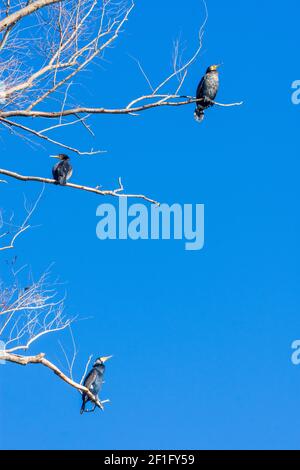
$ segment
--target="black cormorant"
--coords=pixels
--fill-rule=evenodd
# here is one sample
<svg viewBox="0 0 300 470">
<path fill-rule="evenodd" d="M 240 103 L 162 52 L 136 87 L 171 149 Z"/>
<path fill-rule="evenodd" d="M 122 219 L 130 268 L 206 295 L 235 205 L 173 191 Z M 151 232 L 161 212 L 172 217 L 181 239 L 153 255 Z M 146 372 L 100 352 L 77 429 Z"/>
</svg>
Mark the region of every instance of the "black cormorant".
<svg viewBox="0 0 300 470">
<path fill-rule="evenodd" d="M 105 367 L 104 362 L 111 358 L 113 356 L 107 356 L 105 357 L 101 357 L 96 360 L 91 371 L 87 375 L 84 380 L 83 385 L 90 390 L 92 394 L 98 397 L 98 394 L 101 389 L 103 382 L 103 376 L 105 371 Z M 86 411 L 95 411 L 96 403 L 91 410 L 86 410 L 85 407 L 88 401 L 90 401 L 89 397 L 84 393 L 82 395 L 82 404 L 80 412 L 81 414 Z"/>
<path fill-rule="evenodd" d="M 194 114 L 196 121 L 201 122 L 204 118 L 204 110 L 213 105 L 212 100 L 213 102 L 218 92 L 219 86 L 219 74 L 218 69 L 220 65 L 212 65 L 207 69 L 206 74 L 202 78 L 197 88 L 196 94 L 196 98 L 203 100 L 196 103 L 196 108 Z"/>
<path fill-rule="evenodd" d="M 53 168 L 52 171 L 53 177 L 57 183 L 62 185 L 66 184 L 66 183 L 72 175 L 73 171 L 72 166 L 71 166 L 69 157 L 65 154 L 60 154 L 51 156 L 52 158 L 56 158 L 60 160 Z"/>
</svg>

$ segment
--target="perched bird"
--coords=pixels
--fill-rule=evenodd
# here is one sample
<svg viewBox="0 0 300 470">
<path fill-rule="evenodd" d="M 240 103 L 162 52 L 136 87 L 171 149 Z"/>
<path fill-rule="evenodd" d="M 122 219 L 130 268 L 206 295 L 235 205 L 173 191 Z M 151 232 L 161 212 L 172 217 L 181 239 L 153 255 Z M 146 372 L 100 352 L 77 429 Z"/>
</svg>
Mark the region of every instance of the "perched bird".
<svg viewBox="0 0 300 470">
<path fill-rule="evenodd" d="M 54 155 L 50 157 L 52 158 L 56 158 L 60 160 L 53 168 L 52 171 L 53 177 L 58 184 L 63 185 L 69 180 L 72 175 L 73 171 L 72 167 L 70 163 L 70 158 L 65 154 L 57 154 L 59 155 Z"/>
<path fill-rule="evenodd" d="M 206 70 L 206 74 L 202 78 L 197 88 L 196 94 L 196 98 L 202 100 L 196 103 L 196 108 L 194 114 L 195 119 L 199 122 L 203 121 L 204 117 L 204 110 L 213 105 L 212 100 L 213 102 L 218 92 L 219 86 L 219 74 L 218 69 L 220 65 L 212 65 Z"/>
<path fill-rule="evenodd" d="M 96 360 L 91 371 L 87 375 L 84 380 L 83 385 L 90 390 L 90 392 L 98 398 L 98 393 L 100 392 L 103 382 L 103 376 L 105 371 L 105 367 L 104 363 L 113 356 L 107 356 L 105 357 L 101 357 Z M 95 402 L 92 410 L 86 410 L 85 407 L 87 403 L 90 399 L 85 392 L 82 395 L 82 404 L 80 414 L 84 413 L 82 412 L 94 411 L 96 407 Z"/>
</svg>

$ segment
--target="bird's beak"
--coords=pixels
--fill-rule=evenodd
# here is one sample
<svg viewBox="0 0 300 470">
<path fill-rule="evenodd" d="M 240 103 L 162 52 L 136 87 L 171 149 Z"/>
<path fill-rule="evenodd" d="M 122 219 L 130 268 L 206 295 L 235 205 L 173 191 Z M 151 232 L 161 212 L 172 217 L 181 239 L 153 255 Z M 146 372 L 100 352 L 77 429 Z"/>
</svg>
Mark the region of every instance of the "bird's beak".
<svg viewBox="0 0 300 470">
<path fill-rule="evenodd" d="M 53 158 L 60 159 L 59 155 L 50 155 L 50 158 Z"/>
<path fill-rule="evenodd" d="M 102 362 L 105 362 L 109 359 L 113 357 L 112 355 L 103 357 L 100 358 Z"/>
<path fill-rule="evenodd" d="M 216 69 L 217 69 L 223 64 L 221 63 L 216 65 Z"/>
</svg>

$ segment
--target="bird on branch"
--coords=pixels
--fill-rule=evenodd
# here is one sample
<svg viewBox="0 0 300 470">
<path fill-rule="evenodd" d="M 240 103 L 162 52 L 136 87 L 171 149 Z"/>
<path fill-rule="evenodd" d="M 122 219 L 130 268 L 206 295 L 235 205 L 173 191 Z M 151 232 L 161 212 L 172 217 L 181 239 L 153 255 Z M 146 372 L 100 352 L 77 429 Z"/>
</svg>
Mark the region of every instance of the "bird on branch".
<svg viewBox="0 0 300 470">
<path fill-rule="evenodd" d="M 105 371 L 105 367 L 104 363 L 113 356 L 107 356 L 105 357 L 101 357 L 96 360 L 91 370 L 87 375 L 84 380 L 83 385 L 94 395 L 98 398 L 98 394 L 102 388 L 103 380 L 103 376 Z M 84 412 L 94 412 L 96 406 L 95 402 L 92 410 L 86 410 L 85 407 L 87 403 L 90 399 L 84 392 L 82 395 L 82 404 L 80 414 Z"/>
<path fill-rule="evenodd" d="M 212 106 L 213 106 L 213 102 L 218 92 L 219 86 L 219 74 L 218 69 L 220 65 L 212 65 L 206 69 L 206 74 L 202 78 L 197 88 L 196 94 L 196 98 L 202 101 L 197 102 L 196 107 L 194 114 L 195 120 L 198 122 L 202 122 L 204 118 L 204 110 Z"/>
<path fill-rule="evenodd" d="M 52 171 L 53 177 L 56 182 L 61 185 L 65 185 L 67 181 L 71 178 L 73 171 L 73 169 L 70 163 L 70 158 L 65 154 L 60 154 L 56 155 L 52 155 L 51 158 L 56 158 L 60 160 L 53 168 Z"/>
</svg>

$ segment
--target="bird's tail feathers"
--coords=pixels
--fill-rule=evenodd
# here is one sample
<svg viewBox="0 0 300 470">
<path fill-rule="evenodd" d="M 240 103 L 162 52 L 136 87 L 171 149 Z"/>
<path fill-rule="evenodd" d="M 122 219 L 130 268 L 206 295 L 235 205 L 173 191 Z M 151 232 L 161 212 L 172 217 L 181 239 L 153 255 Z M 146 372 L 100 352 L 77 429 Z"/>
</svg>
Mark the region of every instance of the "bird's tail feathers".
<svg viewBox="0 0 300 470">
<path fill-rule="evenodd" d="M 80 410 L 80 414 L 84 414 L 83 413 L 85 410 L 86 401 L 86 397 L 85 394 L 82 398 L 82 405 Z"/>
<path fill-rule="evenodd" d="M 204 110 L 200 107 L 196 107 L 195 111 L 194 112 L 194 117 L 196 121 L 200 123 L 201 122 L 204 120 Z"/>
</svg>

